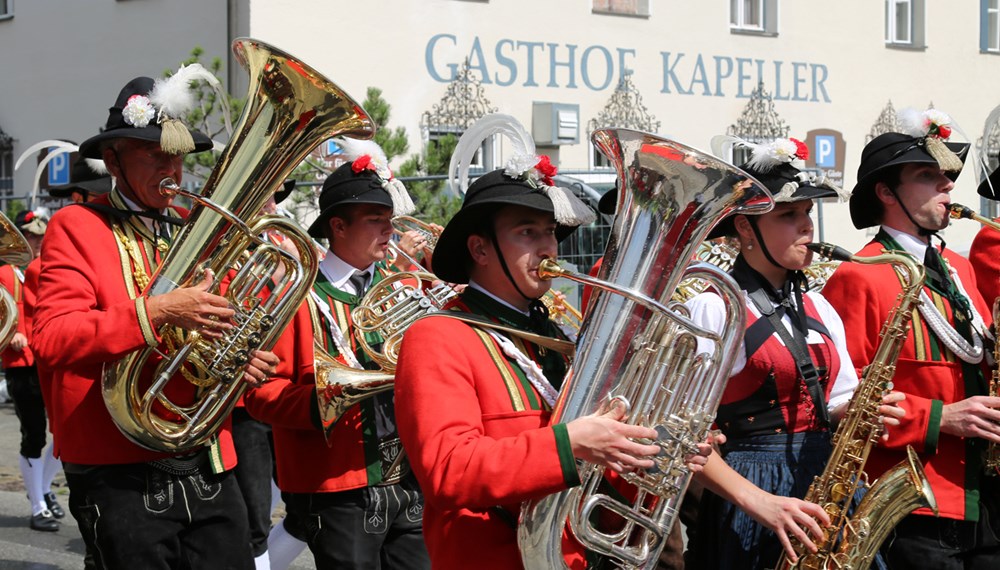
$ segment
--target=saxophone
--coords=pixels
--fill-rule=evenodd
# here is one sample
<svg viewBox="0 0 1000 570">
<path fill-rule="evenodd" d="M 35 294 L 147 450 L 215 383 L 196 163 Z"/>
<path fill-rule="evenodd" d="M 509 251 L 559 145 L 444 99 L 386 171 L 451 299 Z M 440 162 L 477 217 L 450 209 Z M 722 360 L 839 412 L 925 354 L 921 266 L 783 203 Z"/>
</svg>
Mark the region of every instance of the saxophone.
<svg viewBox="0 0 1000 570">
<path fill-rule="evenodd" d="M 905 285 L 880 334 L 882 338 L 872 363 L 865 367 L 860 383 L 833 437 L 833 451 L 823 473 L 810 485 L 804 500 L 820 505 L 830 517 L 831 525 L 825 530 L 823 539 L 817 542 L 818 552 L 809 554 L 802 544 L 791 539 L 799 561 L 791 563 L 784 552 L 775 568 L 782 570 L 794 568 L 812 570 L 868 568 L 889 531 L 901 520 L 918 507 L 928 507 L 937 512 L 936 501 L 915 451 L 907 445 L 907 459 L 891 468 L 872 485 L 852 516 L 848 519 L 848 510 L 857 489 L 868 482 L 864 467 L 870 452 L 882 433 L 878 410 L 886 393 L 891 390 L 895 365 L 909 330 L 913 312 L 919 304 L 925 277 L 924 268 L 905 253 L 893 252 L 871 257 L 855 257 L 840 247 L 817 242 L 807 247 L 821 255 L 838 260 L 869 264 L 889 263 L 895 266 Z"/>
</svg>

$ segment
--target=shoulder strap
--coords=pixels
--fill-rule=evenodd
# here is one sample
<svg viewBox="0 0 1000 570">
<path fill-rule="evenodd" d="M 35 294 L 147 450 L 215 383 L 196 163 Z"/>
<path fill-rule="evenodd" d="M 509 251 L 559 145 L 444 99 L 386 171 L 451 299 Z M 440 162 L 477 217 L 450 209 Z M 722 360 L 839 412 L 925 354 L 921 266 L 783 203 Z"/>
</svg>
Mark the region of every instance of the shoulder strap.
<svg viewBox="0 0 1000 570">
<path fill-rule="evenodd" d="M 761 313 L 770 322 L 773 329 L 785 345 L 796 362 L 796 366 L 805 383 L 807 389 L 813 402 L 819 420 L 825 426 L 830 426 L 830 418 L 822 388 L 819 383 L 819 375 L 808 349 L 805 338 L 799 332 L 793 337 L 781 321 L 781 315 L 776 311 L 766 293 L 763 289 L 758 289 L 749 294 L 750 299 Z"/>
</svg>

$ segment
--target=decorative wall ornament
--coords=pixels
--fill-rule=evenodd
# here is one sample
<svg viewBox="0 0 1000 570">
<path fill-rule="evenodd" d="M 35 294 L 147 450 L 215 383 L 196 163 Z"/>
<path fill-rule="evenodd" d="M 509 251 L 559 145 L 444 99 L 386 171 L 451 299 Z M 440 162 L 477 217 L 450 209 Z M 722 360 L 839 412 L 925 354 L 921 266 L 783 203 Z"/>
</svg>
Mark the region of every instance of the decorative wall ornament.
<svg viewBox="0 0 1000 570">
<path fill-rule="evenodd" d="M 498 111 L 485 96 L 485 91 L 479 80 L 471 72 L 467 57 L 453 79 L 449 84 L 443 97 L 430 111 L 425 111 L 421 117 L 420 126 L 424 141 L 428 141 L 432 133 L 436 135 L 451 133 L 459 136 L 474 123 L 484 116 Z"/>
<path fill-rule="evenodd" d="M 749 101 L 735 124 L 731 125 L 727 130 L 727 134 L 755 143 L 763 143 L 772 141 L 779 138 L 788 138 L 789 128 L 775 110 L 772 96 L 764 89 L 764 85 L 761 81 L 751 94 Z"/>
<path fill-rule="evenodd" d="M 661 124 L 648 110 L 642 102 L 642 97 L 632 82 L 630 74 L 626 74 L 622 78 L 608 102 L 598 115 L 589 121 L 587 129 L 588 135 L 601 128 L 625 128 L 654 133 L 658 132 Z"/>
<path fill-rule="evenodd" d="M 879 116 L 872 126 L 870 131 L 865 140 L 865 144 L 880 135 L 890 132 L 900 132 L 901 126 L 898 120 L 897 112 L 890 99 Z"/>
</svg>

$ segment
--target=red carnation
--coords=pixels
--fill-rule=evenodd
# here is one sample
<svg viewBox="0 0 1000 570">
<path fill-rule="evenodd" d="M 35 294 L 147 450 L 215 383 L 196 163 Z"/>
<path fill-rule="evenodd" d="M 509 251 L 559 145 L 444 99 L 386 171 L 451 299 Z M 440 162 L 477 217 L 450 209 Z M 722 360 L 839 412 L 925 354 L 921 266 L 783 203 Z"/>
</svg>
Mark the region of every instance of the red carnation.
<svg viewBox="0 0 1000 570">
<path fill-rule="evenodd" d="M 366 169 L 371 170 L 375 170 L 375 166 L 372 162 L 371 155 L 362 155 L 353 161 L 352 165 L 352 169 L 355 174 L 359 173 Z"/>
<path fill-rule="evenodd" d="M 34 219 L 35 215 L 33 211 L 29 211 L 25 214 L 24 219 L 24 223 L 27 223 Z"/>
<path fill-rule="evenodd" d="M 937 125 L 937 135 L 944 139 L 949 139 L 951 132 L 951 128 L 946 125 Z"/>
<path fill-rule="evenodd" d="M 800 140 L 793 138 L 788 139 L 793 142 L 796 146 L 796 152 L 795 156 L 802 160 L 808 160 L 809 156 L 809 150 L 806 144 Z"/>
<path fill-rule="evenodd" d="M 542 176 L 542 178 L 546 185 L 552 186 L 554 183 L 552 177 L 557 174 L 557 167 L 551 164 L 550 158 L 546 155 L 541 155 L 535 167 L 535 168 Z"/>
</svg>

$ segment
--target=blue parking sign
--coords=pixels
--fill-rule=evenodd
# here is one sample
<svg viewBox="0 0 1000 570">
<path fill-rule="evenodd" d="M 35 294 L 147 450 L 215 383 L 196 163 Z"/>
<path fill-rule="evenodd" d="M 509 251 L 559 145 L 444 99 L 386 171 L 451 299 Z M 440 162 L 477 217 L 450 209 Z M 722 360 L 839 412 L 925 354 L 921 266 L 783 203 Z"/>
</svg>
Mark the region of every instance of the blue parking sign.
<svg viewBox="0 0 1000 570">
<path fill-rule="evenodd" d="M 824 168 L 836 168 L 836 141 L 835 137 L 827 135 L 820 135 L 815 137 L 814 149 L 815 155 L 815 163 L 817 167 Z"/>
<path fill-rule="evenodd" d="M 52 147 L 48 149 L 49 153 L 56 152 L 60 153 L 50 161 L 47 166 L 48 176 L 47 180 L 49 186 L 63 185 L 70 183 L 70 154 L 62 151 L 63 149 Z"/>
<path fill-rule="evenodd" d="M 341 153 L 341 148 L 334 139 L 328 139 L 326 143 L 325 155 L 327 156 L 336 155 Z"/>
</svg>

